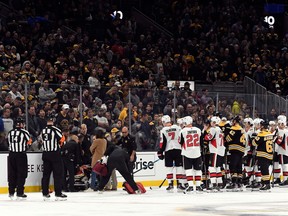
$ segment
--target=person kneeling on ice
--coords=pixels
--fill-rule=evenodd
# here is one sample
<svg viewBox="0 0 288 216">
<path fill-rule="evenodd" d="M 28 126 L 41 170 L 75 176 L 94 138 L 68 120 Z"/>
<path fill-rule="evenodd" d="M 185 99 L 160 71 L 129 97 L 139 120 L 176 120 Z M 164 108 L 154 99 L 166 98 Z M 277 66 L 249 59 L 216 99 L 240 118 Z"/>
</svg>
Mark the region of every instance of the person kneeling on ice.
<svg viewBox="0 0 288 216">
<path fill-rule="evenodd" d="M 108 172 L 106 176 L 102 176 L 98 188 L 99 192 L 103 192 L 105 186 L 109 180 L 113 170 L 117 168 L 118 171 L 123 177 L 133 190 L 132 193 L 144 193 L 144 191 L 139 189 L 131 174 L 128 167 L 129 162 L 130 158 L 127 152 L 119 147 L 113 144 L 110 144 L 107 148 L 105 153 L 104 156 L 108 156 L 107 162 L 107 166 Z"/>
</svg>

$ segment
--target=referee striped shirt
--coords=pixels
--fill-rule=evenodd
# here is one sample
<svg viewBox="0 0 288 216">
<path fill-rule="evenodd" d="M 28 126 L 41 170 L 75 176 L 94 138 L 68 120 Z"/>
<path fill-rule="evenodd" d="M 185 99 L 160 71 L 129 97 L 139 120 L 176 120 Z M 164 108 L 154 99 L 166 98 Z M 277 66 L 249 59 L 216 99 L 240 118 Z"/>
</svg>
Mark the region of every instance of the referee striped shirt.
<svg viewBox="0 0 288 216">
<path fill-rule="evenodd" d="M 28 131 L 24 129 L 20 128 L 15 128 L 9 132 L 7 138 L 8 138 L 9 150 L 11 152 L 26 152 L 26 151 L 28 147 L 32 142 L 32 140 Z"/>
<path fill-rule="evenodd" d="M 51 125 L 52 126 L 48 126 L 42 130 L 41 136 L 43 141 L 43 151 L 48 152 L 57 151 L 60 149 L 60 145 L 65 141 L 65 139 L 60 129 L 56 127 Z"/>
</svg>

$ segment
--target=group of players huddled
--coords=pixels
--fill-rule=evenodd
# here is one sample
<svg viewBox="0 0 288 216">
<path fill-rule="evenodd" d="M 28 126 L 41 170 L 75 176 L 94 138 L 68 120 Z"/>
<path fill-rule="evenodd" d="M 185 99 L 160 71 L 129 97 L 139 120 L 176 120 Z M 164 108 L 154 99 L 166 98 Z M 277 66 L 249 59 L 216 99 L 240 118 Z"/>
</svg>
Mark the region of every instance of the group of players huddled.
<svg viewBox="0 0 288 216">
<path fill-rule="evenodd" d="M 282 115 L 277 116 L 277 120 L 269 122 L 259 118 L 254 119 L 250 118 L 241 119 L 238 115 L 229 121 L 224 116 L 216 115 L 206 120 L 202 131 L 197 127 L 193 126 L 193 120 L 191 116 L 187 116 L 177 120 L 177 124 L 173 124 L 169 115 L 163 115 L 162 120 L 163 127 L 160 133 L 160 142 L 159 146 L 158 157 L 164 161 L 166 169 L 166 175 L 169 185 L 166 189 L 168 191 L 174 191 L 174 173 L 176 173 L 177 191 L 187 193 L 194 191 L 198 192 L 207 191 L 216 192 L 225 190 L 228 191 L 243 191 L 243 188 L 259 191 L 270 191 L 271 186 L 284 186 L 288 185 L 288 130 L 286 127 L 286 116 Z M 283 181 L 280 180 L 282 170 Z"/>
</svg>

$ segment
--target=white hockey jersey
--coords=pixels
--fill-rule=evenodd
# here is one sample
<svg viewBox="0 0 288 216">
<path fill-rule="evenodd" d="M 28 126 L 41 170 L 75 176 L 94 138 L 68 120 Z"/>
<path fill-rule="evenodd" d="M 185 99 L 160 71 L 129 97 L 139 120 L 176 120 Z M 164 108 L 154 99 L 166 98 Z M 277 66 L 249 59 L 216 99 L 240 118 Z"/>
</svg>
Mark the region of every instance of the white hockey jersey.
<svg viewBox="0 0 288 216">
<path fill-rule="evenodd" d="M 254 129 L 252 127 L 247 131 L 245 131 L 245 137 L 246 141 L 245 146 L 245 151 L 244 155 L 247 155 L 247 153 L 252 151 L 252 142 L 253 138 L 252 135 L 257 133 L 254 132 Z"/>
<path fill-rule="evenodd" d="M 278 154 L 284 155 L 288 156 L 288 129 L 278 129 L 278 136 L 276 140 L 276 145 L 278 145 Z"/>
<path fill-rule="evenodd" d="M 204 140 L 209 141 L 209 152 L 212 153 L 218 154 L 220 156 L 224 156 L 225 154 L 224 137 L 224 135 L 220 127 L 216 126 L 215 127 L 211 127 L 208 134 L 204 137 Z"/>
<path fill-rule="evenodd" d="M 179 134 L 181 129 L 179 126 L 175 125 L 173 125 L 169 126 L 163 127 L 161 131 L 160 132 L 160 145 L 159 143 L 160 150 L 164 152 L 167 151 L 174 149 L 181 149 L 181 146 L 178 141 L 179 139 Z"/>
<path fill-rule="evenodd" d="M 182 155 L 188 158 L 197 158 L 201 156 L 200 141 L 201 135 L 201 131 L 199 128 L 195 127 L 186 127 L 181 130 L 179 138 L 179 143 L 181 144 L 182 148 Z"/>
</svg>

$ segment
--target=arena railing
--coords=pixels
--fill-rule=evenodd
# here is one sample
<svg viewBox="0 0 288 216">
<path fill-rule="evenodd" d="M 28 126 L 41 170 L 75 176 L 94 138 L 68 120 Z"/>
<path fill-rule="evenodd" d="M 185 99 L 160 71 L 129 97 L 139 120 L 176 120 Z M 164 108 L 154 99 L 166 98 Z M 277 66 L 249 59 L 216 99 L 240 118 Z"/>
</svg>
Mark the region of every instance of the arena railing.
<svg viewBox="0 0 288 216">
<path fill-rule="evenodd" d="M 287 100 L 272 93 L 254 94 L 219 92 L 206 92 L 204 96 L 202 92 L 186 91 L 183 89 L 175 90 L 164 87 L 161 89 L 152 89 L 141 87 L 136 87 L 130 88 L 127 84 L 108 86 L 103 86 L 99 89 L 86 85 L 77 85 L 72 83 L 54 84 L 49 84 L 49 88 L 53 89 L 56 94 L 50 98 L 41 98 L 39 92 L 43 84 L 39 83 L 35 83 L 31 84 L 20 81 L 17 86 L 17 90 L 21 93 L 21 100 L 13 102 L 8 93 L 12 90 L 12 83 L 0 82 L 1 90 L 1 107 L 14 107 L 16 102 L 22 107 L 23 116 L 26 120 L 26 129 L 29 125 L 27 114 L 30 105 L 36 106 L 38 111 L 47 101 L 50 107 L 45 115 L 54 116 L 60 111 L 63 104 L 68 104 L 75 111 L 72 117 L 78 120 L 78 125 L 82 124 L 88 108 L 93 108 L 95 116 L 100 108 L 107 109 L 110 114 L 107 114 L 110 124 L 106 129 L 108 133 L 116 126 L 119 118 L 119 114 L 125 106 L 129 109 L 125 118 L 121 120 L 121 124 L 128 126 L 131 134 L 136 137 L 137 144 L 139 150 L 156 150 L 159 139 L 159 132 L 161 128 L 161 119 L 162 115 L 170 115 L 174 123 L 175 122 L 186 115 L 191 115 L 197 124 L 203 123 L 204 117 L 211 112 L 219 112 L 229 119 L 236 115 L 240 115 L 244 117 L 257 117 L 266 118 L 272 108 L 276 109 L 278 114 L 287 112 Z M 249 85 L 245 86 L 256 90 L 258 86 Z M 133 104 L 128 107 L 128 103 Z M 143 127 L 138 127 L 144 123 Z"/>
</svg>

